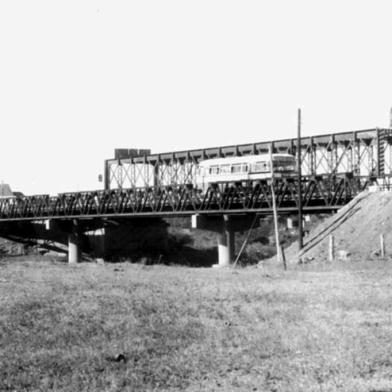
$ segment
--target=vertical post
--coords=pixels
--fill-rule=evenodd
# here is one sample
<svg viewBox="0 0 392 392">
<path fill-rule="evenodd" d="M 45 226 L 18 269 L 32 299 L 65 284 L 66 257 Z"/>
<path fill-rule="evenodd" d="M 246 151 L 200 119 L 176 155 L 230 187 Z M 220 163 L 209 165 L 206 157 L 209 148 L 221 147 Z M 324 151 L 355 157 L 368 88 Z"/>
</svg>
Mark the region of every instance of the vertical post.
<svg viewBox="0 0 392 392">
<path fill-rule="evenodd" d="M 376 137 L 377 141 L 376 143 L 377 153 L 376 151 L 377 160 L 376 173 L 377 177 L 379 177 L 383 175 L 384 169 L 384 141 L 382 137 L 383 131 L 377 128 L 376 133 Z"/>
<path fill-rule="evenodd" d="M 159 169 L 160 161 L 159 156 L 157 160 L 154 164 L 154 187 L 156 188 L 160 186 L 159 175 Z"/>
<path fill-rule="evenodd" d="M 330 262 L 334 261 L 334 236 L 331 234 L 329 237 L 329 249 L 328 253 L 329 257 L 328 258 Z"/>
<path fill-rule="evenodd" d="M 109 190 L 110 186 L 110 173 L 109 164 L 109 160 L 105 160 L 104 163 L 104 190 Z"/>
<path fill-rule="evenodd" d="M 381 258 L 384 259 L 385 257 L 385 249 L 384 234 L 380 234 L 380 250 Z"/>
<path fill-rule="evenodd" d="M 235 234 L 230 222 L 230 215 L 223 215 L 223 222 L 221 231 L 218 235 L 218 267 L 226 267 L 232 264 L 235 249 L 234 248 L 235 244 L 234 239 L 235 241 Z"/>
<path fill-rule="evenodd" d="M 227 228 L 226 229 L 226 237 L 229 250 L 229 260 L 230 264 L 232 264 L 235 252 L 235 233 L 229 223 Z"/>
<path fill-rule="evenodd" d="M 273 208 L 274 224 L 275 233 L 276 247 L 277 258 L 278 262 L 283 262 L 284 271 L 287 268 L 285 260 L 282 256 L 282 250 L 280 244 L 278 225 L 278 219 L 276 203 L 274 188 L 274 178 L 273 167 L 272 150 L 272 146 L 270 146 L 269 153 L 270 157 L 271 183 L 271 188 L 272 204 Z"/>
<path fill-rule="evenodd" d="M 333 133 L 331 136 L 331 173 L 338 173 L 338 161 L 339 163 L 338 155 L 339 157 L 338 150 L 338 144 L 336 141 L 335 136 Z"/>
<path fill-rule="evenodd" d="M 285 271 L 287 268 L 286 264 L 286 260 L 283 246 L 281 245 L 280 244 L 280 248 L 282 260 L 284 265 L 284 266 Z"/>
<path fill-rule="evenodd" d="M 79 233 L 79 229 L 77 221 L 75 220 L 72 225 L 71 231 L 68 236 L 68 263 L 71 264 L 75 264 L 79 262 L 80 260 L 80 252 Z"/>
<path fill-rule="evenodd" d="M 220 233 L 218 233 L 218 264 L 215 266 L 221 267 L 225 267 L 230 265 L 229 247 L 227 245 L 227 240 L 226 236 L 224 232 Z"/>
<path fill-rule="evenodd" d="M 358 176 L 362 175 L 361 174 L 361 152 L 360 141 L 359 141 L 357 136 L 357 132 L 355 130 L 354 135 L 353 147 L 354 149 L 354 158 L 353 156 L 354 163 L 353 161 L 355 175 Z"/>
<path fill-rule="evenodd" d="M 302 167 L 301 150 L 301 109 L 298 109 L 298 122 L 297 145 L 297 161 L 298 169 L 297 167 L 298 173 L 298 245 L 300 251 L 303 247 L 303 233 L 302 210 L 302 172 L 301 165 Z"/>
<path fill-rule="evenodd" d="M 316 150 L 314 147 L 314 139 L 312 136 L 310 139 L 310 160 L 311 172 L 310 174 L 314 176 L 315 174 L 316 176 L 316 160 L 317 162 L 316 155 Z"/>
<path fill-rule="evenodd" d="M 292 218 L 287 218 L 287 228 L 289 229 L 293 229 L 293 222 Z"/>
</svg>

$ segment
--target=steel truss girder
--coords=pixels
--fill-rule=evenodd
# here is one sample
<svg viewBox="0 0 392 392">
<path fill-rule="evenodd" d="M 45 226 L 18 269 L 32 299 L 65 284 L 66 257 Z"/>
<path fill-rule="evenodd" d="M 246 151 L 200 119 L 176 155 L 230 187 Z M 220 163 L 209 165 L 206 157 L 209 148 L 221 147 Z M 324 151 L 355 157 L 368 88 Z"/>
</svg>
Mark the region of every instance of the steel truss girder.
<svg viewBox="0 0 392 392">
<path fill-rule="evenodd" d="M 212 158 L 266 153 L 271 149 L 277 153 L 286 153 L 297 154 L 296 139 L 288 139 L 274 141 L 240 145 L 175 152 L 132 157 L 123 159 L 105 160 L 105 174 L 110 177 L 105 179 L 106 189 L 180 185 L 189 184 L 196 186 L 196 176 L 198 164 L 201 160 Z M 338 133 L 302 138 L 301 143 L 301 151 L 302 171 L 303 175 L 313 175 L 336 174 L 350 172 L 361 176 L 382 175 L 392 173 L 392 129 L 377 129 Z"/>
<path fill-rule="evenodd" d="M 298 205 L 298 186 L 297 179 L 289 178 L 279 178 L 272 181 L 245 182 L 238 184 L 217 184 L 209 187 L 205 193 L 191 185 L 181 185 L 157 187 L 117 189 L 102 191 L 67 193 L 56 196 L 42 195 L 12 199 L 0 199 L 0 220 L 19 220 L 24 219 L 37 220 L 51 218 L 88 217 L 154 214 L 182 214 L 187 212 L 202 213 L 230 213 L 230 211 L 266 211 L 272 209 L 272 199 L 271 186 L 273 186 L 276 196 L 276 202 L 279 209 L 296 209 Z M 335 209 L 345 204 L 366 187 L 369 180 L 365 178 L 348 175 L 338 175 L 334 176 L 304 176 L 301 191 L 302 202 L 305 209 L 318 207 Z"/>
</svg>

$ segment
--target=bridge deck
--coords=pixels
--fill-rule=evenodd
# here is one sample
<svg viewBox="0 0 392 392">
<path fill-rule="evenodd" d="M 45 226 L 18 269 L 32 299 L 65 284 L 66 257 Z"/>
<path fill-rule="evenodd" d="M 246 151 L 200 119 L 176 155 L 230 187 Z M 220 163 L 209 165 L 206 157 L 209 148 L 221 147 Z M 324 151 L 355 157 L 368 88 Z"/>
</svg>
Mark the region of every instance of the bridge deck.
<svg viewBox="0 0 392 392">
<path fill-rule="evenodd" d="M 6 198 L 0 200 L 0 221 L 17 221 L 49 219 L 61 219 L 107 217 L 168 216 L 174 216 L 200 213 L 201 214 L 246 213 L 253 212 L 269 214 L 272 210 L 272 203 L 271 184 L 275 190 L 277 207 L 282 212 L 297 211 L 299 195 L 297 178 L 278 178 L 271 181 L 266 180 L 255 183 L 229 184 L 223 184 L 209 187 L 205 193 L 191 185 L 182 185 L 142 188 L 116 189 L 99 191 L 66 193 L 55 196 L 43 195 L 38 195 L 19 198 Z M 304 211 L 326 211 L 335 210 L 349 202 L 354 197 L 365 188 L 369 181 L 368 177 L 354 177 L 351 173 L 334 176 L 307 176 L 303 178 L 301 194 Z"/>
</svg>

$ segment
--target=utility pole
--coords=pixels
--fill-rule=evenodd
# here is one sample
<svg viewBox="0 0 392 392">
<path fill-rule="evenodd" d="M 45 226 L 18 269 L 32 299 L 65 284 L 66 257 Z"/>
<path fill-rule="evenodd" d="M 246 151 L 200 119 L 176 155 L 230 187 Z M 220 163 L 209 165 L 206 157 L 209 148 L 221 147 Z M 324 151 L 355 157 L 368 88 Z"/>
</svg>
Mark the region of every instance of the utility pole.
<svg viewBox="0 0 392 392">
<path fill-rule="evenodd" d="M 302 163 L 301 150 L 301 109 L 298 109 L 298 123 L 297 146 L 297 166 L 298 174 L 298 242 L 299 250 L 303 249 L 303 233 L 302 210 L 302 172 L 301 167 Z"/>
<path fill-rule="evenodd" d="M 274 188 L 274 176 L 273 167 L 272 150 L 272 146 L 270 146 L 269 153 L 270 161 L 271 183 L 271 188 L 272 204 L 273 208 L 274 224 L 275 234 L 276 248 L 277 258 L 278 262 L 283 262 L 283 266 L 285 271 L 287 268 L 286 263 L 280 244 L 278 225 L 278 219 L 276 203 Z"/>
</svg>

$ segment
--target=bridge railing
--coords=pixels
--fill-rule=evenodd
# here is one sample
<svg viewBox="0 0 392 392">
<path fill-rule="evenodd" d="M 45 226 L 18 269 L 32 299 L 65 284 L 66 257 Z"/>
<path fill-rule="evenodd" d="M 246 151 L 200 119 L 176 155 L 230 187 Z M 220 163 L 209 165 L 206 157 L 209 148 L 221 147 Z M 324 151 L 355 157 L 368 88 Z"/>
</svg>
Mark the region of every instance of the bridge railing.
<svg viewBox="0 0 392 392">
<path fill-rule="evenodd" d="M 64 193 L 56 196 L 38 195 L 0 200 L 0 220 L 15 220 L 28 219 L 33 220 L 53 218 L 68 219 L 75 217 L 117 216 L 128 215 L 206 213 L 268 211 L 272 210 L 272 203 L 271 184 L 275 190 L 277 207 L 281 209 L 297 209 L 299 196 L 297 179 L 290 177 L 254 182 L 246 182 L 235 184 L 229 183 L 210 186 L 205 192 L 192 185 L 181 185 L 157 187 L 117 189 L 86 192 Z M 356 177 L 349 173 L 333 176 L 307 176 L 303 177 L 301 192 L 302 203 L 304 208 L 334 208 L 344 205 L 365 188 L 370 181 L 369 177 Z"/>
</svg>

